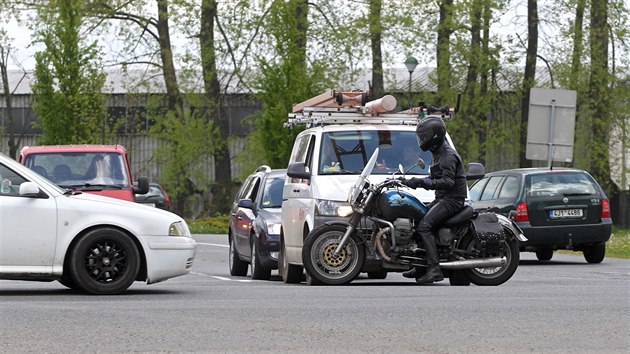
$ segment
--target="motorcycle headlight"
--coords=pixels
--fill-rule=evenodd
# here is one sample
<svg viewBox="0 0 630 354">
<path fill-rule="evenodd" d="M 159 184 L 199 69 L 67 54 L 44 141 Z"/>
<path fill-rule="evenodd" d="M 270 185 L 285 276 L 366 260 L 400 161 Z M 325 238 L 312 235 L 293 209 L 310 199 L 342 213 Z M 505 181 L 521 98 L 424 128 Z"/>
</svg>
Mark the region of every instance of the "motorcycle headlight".
<svg viewBox="0 0 630 354">
<path fill-rule="evenodd" d="M 327 200 L 320 200 L 317 204 L 317 211 L 318 215 L 327 216 L 338 216 L 345 217 L 351 214 L 352 210 L 351 206 L 347 203 L 335 201 Z"/>
<path fill-rule="evenodd" d="M 280 235 L 281 223 L 266 222 L 267 227 L 267 231 L 269 235 Z"/>
</svg>

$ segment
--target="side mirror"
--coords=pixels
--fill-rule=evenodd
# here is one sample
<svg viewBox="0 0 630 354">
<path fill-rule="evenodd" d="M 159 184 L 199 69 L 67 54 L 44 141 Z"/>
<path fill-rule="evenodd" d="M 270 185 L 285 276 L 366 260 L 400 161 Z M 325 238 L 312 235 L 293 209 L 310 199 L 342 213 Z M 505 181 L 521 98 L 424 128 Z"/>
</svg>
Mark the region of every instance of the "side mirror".
<svg viewBox="0 0 630 354">
<path fill-rule="evenodd" d="M 133 193 L 136 194 L 147 194 L 149 190 L 149 181 L 147 177 L 142 176 L 138 178 L 137 187 L 133 187 Z"/>
<path fill-rule="evenodd" d="M 304 162 L 293 162 L 288 165 L 287 170 L 287 174 L 290 178 L 305 179 L 310 179 L 311 177 L 311 173 L 309 172 L 307 167 L 306 167 Z"/>
<path fill-rule="evenodd" d="M 240 199 L 237 204 L 238 206 L 239 207 L 248 209 L 252 209 L 253 207 L 253 203 L 251 199 Z"/>
<path fill-rule="evenodd" d="M 40 195 L 40 190 L 37 184 L 33 182 L 24 182 L 20 184 L 19 191 L 19 195 L 25 197 L 39 197 Z"/>
<path fill-rule="evenodd" d="M 483 178 L 485 175 L 485 169 L 482 163 L 469 163 L 467 172 L 466 176 L 466 180 L 475 180 Z"/>
</svg>

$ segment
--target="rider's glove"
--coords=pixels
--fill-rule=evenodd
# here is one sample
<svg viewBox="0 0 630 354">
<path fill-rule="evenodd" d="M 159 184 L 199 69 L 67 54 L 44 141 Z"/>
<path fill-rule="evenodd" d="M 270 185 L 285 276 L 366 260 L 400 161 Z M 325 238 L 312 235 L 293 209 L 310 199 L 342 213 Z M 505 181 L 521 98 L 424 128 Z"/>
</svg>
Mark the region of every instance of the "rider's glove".
<svg viewBox="0 0 630 354">
<path fill-rule="evenodd" d="M 431 179 L 427 178 L 421 178 L 423 179 L 418 179 L 418 186 L 419 186 L 425 189 L 429 189 L 433 186 L 433 182 Z"/>
<path fill-rule="evenodd" d="M 418 187 L 420 182 L 422 179 L 413 177 L 415 178 L 407 179 L 401 179 L 401 183 L 410 188 L 414 188 L 414 189 Z"/>
</svg>

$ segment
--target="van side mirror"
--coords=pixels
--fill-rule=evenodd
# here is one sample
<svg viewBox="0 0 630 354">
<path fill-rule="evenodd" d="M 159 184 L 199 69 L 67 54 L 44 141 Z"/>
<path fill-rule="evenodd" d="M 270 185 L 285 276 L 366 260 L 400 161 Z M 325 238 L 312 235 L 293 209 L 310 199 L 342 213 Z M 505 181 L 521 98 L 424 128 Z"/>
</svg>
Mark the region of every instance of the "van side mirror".
<svg viewBox="0 0 630 354">
<path fill-rule="evenodd" d="M 147 194 L 149 190 L 149 181 L 147 177 L 143 176 L 142 176 L 138 178 L 137 187 L 133 186 L 133 193 L 136 194 Z"/>
<path fill-rule="evenodd" d="M 475 180 L 483 178 L 485 175 L 485 169 L 482 163 L 469 163 L 468 165 L 468 169 L 466 175 L 466 180 Z"/>
<path fill-rule="evenodd" d="M 290 178 L 305 179 L 309 179 L 311 178 L 311 174 L 304 162 L 293 162 L 288 165 L 287 170 L 287 174 Z"/>
</svg>

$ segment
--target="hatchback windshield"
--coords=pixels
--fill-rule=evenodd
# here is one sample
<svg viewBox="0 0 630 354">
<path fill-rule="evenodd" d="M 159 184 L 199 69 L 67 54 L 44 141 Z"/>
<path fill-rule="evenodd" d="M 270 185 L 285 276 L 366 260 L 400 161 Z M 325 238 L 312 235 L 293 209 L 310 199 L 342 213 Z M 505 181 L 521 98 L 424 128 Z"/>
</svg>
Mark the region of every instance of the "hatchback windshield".
<svg viewBox="0 0 630 354">
<path fill-rule="evenodd" d="M 63 187 L 80 187 L 93 185 L 98 186 L 118 188 L 125 188 L 130 186 L 130 180 L 124 167 L 124 163 L 123 156 L 117 153 L 91 152 L 70 152 L 66 153 L 52 153 L 30 154 L 26 156 L 24 163 L 25 165 L 36 172 Z"/>
<path fill-rule="evenodd" d="M 431 157 L 430 152 L 424 152 L 419 149 L 414 131 L 395 131 L 387 130 L 365 131 L 354 130 L 356 131 L 345 131 L 324 133 L 320 148 L 319 169 L 319 175 L 338 174 L 360 174 L 375 148 L 379 147 L 379 155 L 372 174 L 390 174 L 398 170 L 399 163 L 410 174 L 428 174 Z M 427 163 L 424 169 L 417 165 L 419 157 Z"/>
<path fill-rule="evenodd" d="M 566 196 L 571 195 L 589 195 L 596 194 L 597 191 L 592 181 L 588 178 L 586 174 L 580 173 L 547 173 L 545 174 L 533 175 L 529 177 L 528 186 L 528 196 L 538 197 L 555 196 L 562 195 Z"/>
</svg>

